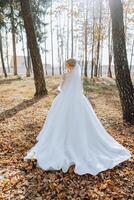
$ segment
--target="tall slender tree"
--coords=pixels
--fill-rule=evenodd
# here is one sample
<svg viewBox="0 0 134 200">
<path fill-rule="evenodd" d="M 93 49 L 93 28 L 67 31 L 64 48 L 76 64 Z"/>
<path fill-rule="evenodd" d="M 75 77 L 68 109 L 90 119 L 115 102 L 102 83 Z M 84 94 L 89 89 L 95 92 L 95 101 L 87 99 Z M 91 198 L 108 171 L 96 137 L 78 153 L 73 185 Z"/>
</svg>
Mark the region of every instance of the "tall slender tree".
<svg viewBox="0 0 134 200">
<path fill-rule="evenodd" d="M 45 71 L 46 75 L 48 75 L 47 66 L 47 38 L 46 25 L 47 25 L 46 20 L 46 14 L 44 17 L 44 24 L 45 22 L 44 31 L 44 36 L 45 34 L 44 40 L 45 38 L 44 43 L 46 44 L 44 44 L 45 58 Z"/>
<path fill-rule="evenodd" d="M 69 56 L 69 0 L 67 0 L 67 34 L 66 39 L 67 37 L 66 41 L 67 39 L 66 44 L 66 57 L 68 60 Z"/>
<path fill-rule="evenodd" d="M 97 77 L 98 76 L 98 72 L 100 61 L 100 51 L 101 37 L 101 29 L 102 23 L 101 25 L 102 21 L 102 6 L 103 0 L 99 0 L 99 21 L 98 30 L 97 45 L 97 53 L 96 51 L 97 55 L 96 62 L 94 73 L 94 76 Z"/>
<path fill-rule="evenodd" d="M 13 63 L 14 71 L 14 75 L 17 75 L 17 62 L 16 47 L 16 30 L 14 16 L 14 7 L 13 9 L 14 0 L 11 0 L 9 1 L 10 5 L 11 19 L 11 23 L 12 35 L 12 39 L 13 53 Z"/>
<path fill-rule="evenodd" d="M 0 31 L 0 51 L 1 57 L 2 67 L 5 78 L 7 77 L 7 74 L 5 66 L 3 54 L 3 49 L 2 40 L 1 29 Z"/>
<path fill-rule="evenodd" d="M 94 0 L 93 3 L 93 7 L 92 20 L 92 58 L 91 71 L 91 78 L 93 78 L 94 66 L 94 48 L 95 38 L 94 34 L 95 36 L 95 17 L 94 4 Z"/>
<path fill-rule="evenodd" d="M 131 53 L 130 66 L 130 72 L 132 69 L 133 60 L 134 50 L 134 38 L 133 41 L 132 46 Z"/>
<path fill-rule="evenodd" d="M 24 39 L 23 32 L 23 27 L 24 26 L 20 25 L 20 34 L 22 45 L 23 56 L 26 69 L 26 76 L 29 77 L 30 75 L 30 71 L 28 69 L 27 61 L 25 51 Z"/>
<path fill-rule="evenodd" d="M 50 24 L 51 38 L 51 54 L 52 60 L 51 58 L 52 72 L 52 77 L 54 74 L 54 58 L 53 45 L 53 22 L 52 18 L 53 10 L 52 4 L 52 0 L 51 0 L 51 4 L 50 17 Z"/>
<path fill-rule="evenodd" d="M 32 62 L 34 75 L 35 87 L 36 89 L 35 96 L 41 96 L 47 94 L 46 84 L 45 81 L 43 67 L 40 54 L 39 51 L 34 27 L 33 22 L 32 14 L 30 6 L 30 0 L 20 0 L 21 4 L 21 6 L 22 16 L 24 20 L 24 24 L 26 32 L 28 44 L 30 51 Z"/>
<path fill-rule="evenodd" d="M 6 23 L 5 26 L 5 31 L 6 45 L 6 61 L 8 69 L 8 73 L 10 73 L 10 69 L 9 60 L 9 53 L 8 40 L 8 29 Z"/>
<path fill-rule="evenodd" d="M 73 1 L 75 0 L 71 0 L 71 56 L 73 59 L 74 53 L 74 18 L 73 20 L 74 14 L 73 16 L 74 8 L 74 4 L 73 6 L 74 2 Z"/>
<path fill-rule="evenodd" d="M 110 9 L 112 21 L 112 31 L 113 43 L 114 57 L 115 71 L 116 81 L 119 92 L 123 114 L 123 120 L 132 124 L 134 124 L 134 88 L 131 80 L 127 57 L 126 48 L 125 36 L 123 18 L 123 8 L 121 0 L 109 0 Z"/>
<path fill-rule="evenodd" d="M 108 35 L 108 58 L 109 62 L 108 69 L 108 77 L 112 78 L 112 69 L 111 71 L 112 57 L 113 57 L 112 54 L 112 48 L 111 35 L 111 21 L 109 22 Z"/>
<path fill-rule="evenodd" d="M 85 13 L 86 11 L 85 16 L 85 25 L 84 23 L 85 27 L 85 44 L 84 42 L 85 49 L 84 53 L 85 51 L 85 57 L 84 55 L 85 59 L 83 60 L 85 60 L 84 73 L 85 77 L 87 77 L 87 68 L 88 64 L 87 57 L 88 45 L 87 47 L 88 41 L 87 42 L 88 36 L 88 30 L 87 32 L 88 28 L 88 0 L 86 0 L 86 9 Z"/>
<path fill-rule="evenodd" d="M 57 22 L 57 43 L 58 57 L 59 71 L 60 76 L 62 72 L 61 71 L 61 60 L 60 47 L 60 39 L 59 35 L 60 37 L 59 28 L 59 18 L 56 14 Z"/>
</svg>

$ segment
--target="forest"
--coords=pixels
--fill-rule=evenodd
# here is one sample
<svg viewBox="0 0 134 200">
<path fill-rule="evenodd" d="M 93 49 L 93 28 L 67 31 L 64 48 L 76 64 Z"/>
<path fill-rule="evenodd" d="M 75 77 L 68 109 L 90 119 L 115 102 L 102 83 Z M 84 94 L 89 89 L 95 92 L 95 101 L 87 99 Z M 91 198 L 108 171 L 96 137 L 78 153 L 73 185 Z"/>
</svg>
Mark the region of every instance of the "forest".
<svg viewBox="0 0 134 200">
<path fill-rule="evenodd" d="M 25 199 L 34 200 L 60 199 L 93 200 L 134 200 L 134 195 L 133 188 L 134 182 L 133 178 L 134 172 L 134 156 L 132 155 L 131 160 L 123 163 L 110 170 L 102 172 L 94 177 L 88 174 L 81 176 L 74 174 L 72 166 L 65 175 L 62 171 L 56 172 L 48 172 L 36 167 L 36 160 L 24 162 L 23 157 L 28 149 L 36 142 L 35 139 L 40 130 L 47 116 L 50 107 L 54 99 L 58 93 L 57 88 L 66 70 L 65 65 L 65 61 L 70 58 L 75 58 L 81 67 L 81 72 L 83 83 L 84 93 L 91 103 L 98 117 L 108 132 L 119 142 L 127 148 L 133 153 L 134 151 L 134 47 L 134 0 L 25 0 L 0 0 L 0 108 L 0 199 L 6 200 L 10 199 L 15 200 Z"/>
</svg>

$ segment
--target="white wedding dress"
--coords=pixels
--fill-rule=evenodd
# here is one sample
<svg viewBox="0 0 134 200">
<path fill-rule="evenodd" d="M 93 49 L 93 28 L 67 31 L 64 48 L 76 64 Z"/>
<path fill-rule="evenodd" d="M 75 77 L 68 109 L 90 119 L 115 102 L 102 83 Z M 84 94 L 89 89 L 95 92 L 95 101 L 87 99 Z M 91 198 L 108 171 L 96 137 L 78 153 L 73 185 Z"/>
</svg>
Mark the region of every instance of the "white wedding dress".
<svg viewBox="0 0 134 200">
<path fill-rule="evenodd" d="M 90 103 L 83 93 L 83 88 L 81 78 L 81 71 L 80 67 L 77 63 L 72 71 L 67 73 L 60 93 L 56 96 L 50 109 L 46 120 L 41 131 L 40 132 L 37 137 L 37 143 L 29 150 L 23 160 L 32 159 L 37 159 L 37 166 L 38 166 L 45 170 L 58 170 L 62 169 L 63 172 L 67 172 L 69 167 L 74 164 L 75 166 L 74 172 L 80 175 L 88 173 L 94 175 L 95 175 L 102 171 L 112 168 L 125 160 L 130 159 L 131 155 L 129 151 L 115 140 L 105 129 L 97 117 Z"/>
</svg>

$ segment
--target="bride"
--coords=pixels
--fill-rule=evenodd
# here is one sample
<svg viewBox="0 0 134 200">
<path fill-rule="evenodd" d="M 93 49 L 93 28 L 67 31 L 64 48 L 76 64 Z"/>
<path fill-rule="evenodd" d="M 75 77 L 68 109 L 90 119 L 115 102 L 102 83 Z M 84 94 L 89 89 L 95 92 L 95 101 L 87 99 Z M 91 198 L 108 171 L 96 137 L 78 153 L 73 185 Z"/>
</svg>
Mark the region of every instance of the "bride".
<svg viewBox="0 0 134 200">
<path fill-rule="evenodd" d="M 80 175 L 88 173 L 94 175 L 95 175 L 102 171 L 113 168 L 113 167 L 126 160 L 130 159 L 131 155 L 129 151 L 115 140 L 105 129 L 97 117 L 90 103 L 83 93 L 83 89 L 81 77 L 81 70 L 78 64 L 75 59 L 70 59 L 66 61 L 66 67 L 68 72 L 64 75 L 64 79 L 61 84 L 59 88 L 60 92 L 54 100 L 42 129 L 37 137 L 37 143 L 29 150 L 23 160 L 32 159 L 37 159 L 37 166 L 38 166 L 45 170 L 61 170 L 66 173 L 71 165 L 75 165 L 74 172 Z"/>
</svg>

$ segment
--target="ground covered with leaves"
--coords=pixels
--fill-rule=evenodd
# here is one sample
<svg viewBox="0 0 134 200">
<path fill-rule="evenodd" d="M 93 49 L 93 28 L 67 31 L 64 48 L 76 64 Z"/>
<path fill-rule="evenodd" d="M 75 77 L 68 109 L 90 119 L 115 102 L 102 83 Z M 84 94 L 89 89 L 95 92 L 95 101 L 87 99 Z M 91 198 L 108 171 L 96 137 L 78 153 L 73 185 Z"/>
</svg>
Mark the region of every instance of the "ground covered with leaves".
<svg viewBox="0 0 134 200">
<path fill-rule="evenodd" d="M 23 162 L 23 158 L 27 150 L 31 148 L 36 142 L 35 138 L 41 129 L 45 119 L 46 119 L 47 113 L 56 94 L 56 88 L 60 79 L 59 77 L 51 78 L 53 77 L 48 77 L 46 82 L 48 87 L 49 95 L 42 98 L 33 98 L 34 90 L 34 84 L 32 79 L 10 78 L 6 80 L 0 80 L 0 199 L 7 200 L 52 200 L 67 200 L 65 199 L 75 200 L 134 200 L 134 168 L 133 161 L 134 157 L 132 156 L 131 160 L 122 163 L 110 170 L 102 172 L 95 176 L 88 174 L 80 176 L 74 173 L 72 165 L 67 173 L 63 173 L 62 171 L 48 172 L 36 167 L 36 161 Z M 91 102 L 100 120 L 109 133 L 119 142 L 131 151 L 133 151 L 134 135 L 134 127 L 126 126 L 122 125 L 121 111 L 118 94 L 114 81 L 109 79 L 101 79 L 95 83 L 88 80 L 84 81 L 85 94 Z"/>
</svg>

